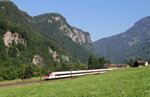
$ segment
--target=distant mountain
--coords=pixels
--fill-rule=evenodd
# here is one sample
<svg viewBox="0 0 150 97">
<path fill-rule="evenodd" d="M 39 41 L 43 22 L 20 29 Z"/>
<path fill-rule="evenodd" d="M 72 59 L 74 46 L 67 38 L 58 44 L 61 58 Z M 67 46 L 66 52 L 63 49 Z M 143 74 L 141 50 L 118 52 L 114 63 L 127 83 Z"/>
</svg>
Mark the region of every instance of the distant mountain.
<svg viewBox="0 0 150 97">
<path fill-rule="evenodd" d="M 95 50 L 98 54 L 98 55 L 107 57 L 110 60 L 114 63 L 118 63 L 127 61 L 131 59 L 135 59 L 142 58 L 148 60 L 150 59 L 150 16 L 149 16 L 142 19 L 135 23 L 133 27 L 129 28 L 128 30 L 123 33 L 110 37 L 101 39 L 94 42 L 93 45 Z"/>
<path fill-rule="evenodd" d="M 37 16 L 33 17 L 28 15 L 26 12 L 19 10 L 15 4 L 11 2 L 1 2 L 0 5 L 0 18 L 1 20 L 5 20 L 17 25 L 21 25 L 24 28 L 28 30 L 28 32 L 36 33 L 41 35 L 43 36 L 57 45 L 57 49 L 58 48 L 66 53 L 70 58 L 71 59 L 75 61 L 85 62 L 87 59 L 91 54 L 92 47 L 92 43 L 90 38 L 90 34 L 81 30 L 71 26 L 67 23 L 65 18 L 59 14 L 54 13 L 50 13 Z"/>
</svg>

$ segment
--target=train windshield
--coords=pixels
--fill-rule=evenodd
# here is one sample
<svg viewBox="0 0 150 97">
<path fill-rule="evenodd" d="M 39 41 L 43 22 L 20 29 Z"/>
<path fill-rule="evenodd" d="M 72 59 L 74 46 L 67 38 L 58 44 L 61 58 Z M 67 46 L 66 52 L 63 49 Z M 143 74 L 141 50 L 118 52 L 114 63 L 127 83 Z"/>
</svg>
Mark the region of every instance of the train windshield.
<svg viewBox="0 0 150 97">
<path fill-rule="evenodd" d="M 50 72 L 45 75 L 49 76 L 52 72 Z"/>
</svg>

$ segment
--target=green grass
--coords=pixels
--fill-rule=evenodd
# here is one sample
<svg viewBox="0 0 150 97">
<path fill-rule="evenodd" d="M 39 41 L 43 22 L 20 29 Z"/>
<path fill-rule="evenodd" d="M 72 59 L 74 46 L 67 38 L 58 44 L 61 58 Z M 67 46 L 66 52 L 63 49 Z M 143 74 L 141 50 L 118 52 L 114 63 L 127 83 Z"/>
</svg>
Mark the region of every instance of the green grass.
<svg viewBox="0 0 150 97">
<path fill-rule="evenodd" d="M 69 79 L 53 81 L 40 83 L 29 85 L 22 86 L 4 87 L 0 88 L 0 97 L 150 97 L 150 66 L 146 66 L 148 67 L 132 68 L 126 68 L 124 69 L 111 71 L 104 74 L 94 75 L 83 76 L 75 79 Z"/>
</svg>

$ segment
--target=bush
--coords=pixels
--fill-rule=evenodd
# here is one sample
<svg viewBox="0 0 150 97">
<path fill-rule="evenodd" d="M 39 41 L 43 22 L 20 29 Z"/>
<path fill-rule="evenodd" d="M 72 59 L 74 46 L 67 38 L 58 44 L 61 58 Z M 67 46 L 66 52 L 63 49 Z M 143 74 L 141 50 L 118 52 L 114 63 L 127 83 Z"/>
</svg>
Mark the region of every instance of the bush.
<svg viewBox="0 0 150 97">
<path fill-rule="evenodd" d="M 17 72 L 14 66 L 10 66 L 3 68 L 2 73 L 2 75 L 3 79 L 8 80 L 12 80 L 18 77 Z"/>
<path fill-rule="evenodd" d="M 0 76 L 0 81 L 4 81 L 5 80 L 1 77 Z"/>
</svg>

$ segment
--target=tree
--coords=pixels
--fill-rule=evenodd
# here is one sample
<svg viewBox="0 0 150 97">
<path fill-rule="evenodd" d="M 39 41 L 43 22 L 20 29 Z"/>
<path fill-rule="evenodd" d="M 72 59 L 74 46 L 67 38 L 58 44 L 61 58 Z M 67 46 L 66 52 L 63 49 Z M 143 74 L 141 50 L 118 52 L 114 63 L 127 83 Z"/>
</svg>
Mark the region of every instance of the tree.
<svg viewBox="0 0 150 97">
<path fill-rule="evenodd" d="M 104 68 L 104 64 L 107 63 L 107 62 L 104 57 L 101 57 L 98 59 L 99 63 L 98 69 L 99 68 Z"/>
<path fill-rule="evenodd" d="M 135 61 L 132 59 L 131 59 L 125 63 L 129 64 L 130 68 L 131 67 L 133 66 Z"/>
<path fill-rule="evenodd" d="M 17 52 L 16 48 L 12 47 L 11 46 L 8 50 L 8 56 L 12 58 L 13 58 L 17 56 Z"/>
<path fill-rule="evenodd" d="M 88 69 L 93 69 L 94 61 L 94 57 L 92 56 L 90 56 L 88 60 Z"/>
<path fill-rule="evenodd" d="M 9 28 L 8 23 L 8 22 L 4 20 L 0 20 L 0 29 L 3 31 L 5 31 Z M 3 33 L 2 32 L 2 34 L 3 34 Z"/>
<path fill-rule="evenodd" d="M 104 64 L 109 63 L 111 63 L 103 57 L 98 58 L 98 59 L 91 56 L 90 56 L 88 60 L 88 69 L 99 69 L 104 68 Z"/>
<path fill-rule="evenodd" d="M 29 66 L 26 66 L 24 74 L 24 78 L 27 79 L 33 77 L 33 67 L 31 65 L 27 65 Z"/>
<path fill-rule="evenodd" d="M 105 57 L 101 57 L 97 60 L 99 61 L 99 68 L 104 68 L 104 64 L 110 64 L 110 61 L 105 59 Z"/>
<path fill-rule="evenodd" d="M 18 69 L 18 73 L 20 78 L 23 79 L 24 82 L 24 79 L 28 79 L 32 77 L 33 77 L 33 66 L 32 65 L 22 64 L 20 68 Z"/>
</svg>

